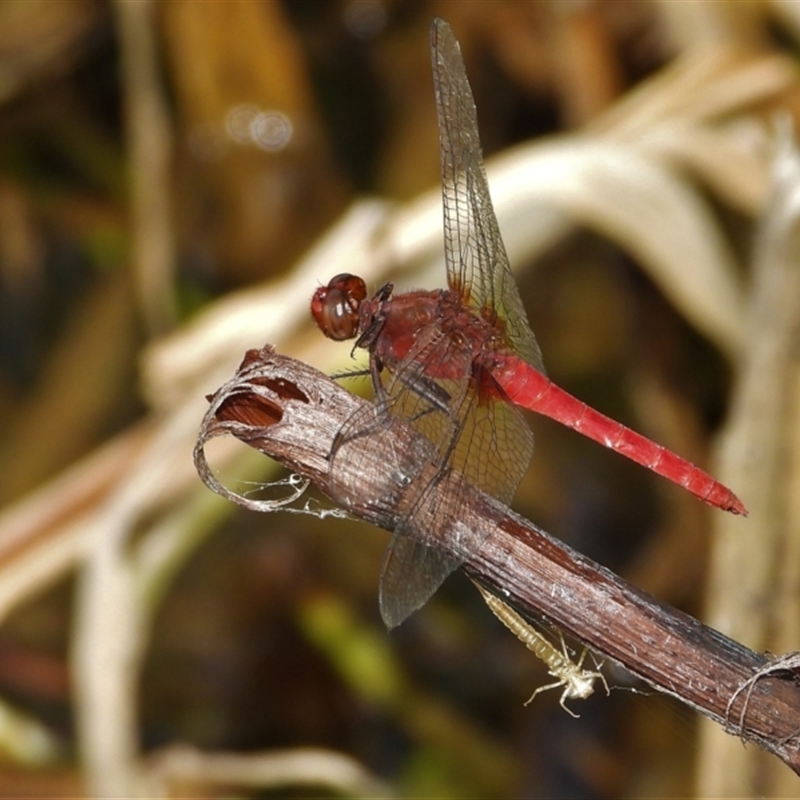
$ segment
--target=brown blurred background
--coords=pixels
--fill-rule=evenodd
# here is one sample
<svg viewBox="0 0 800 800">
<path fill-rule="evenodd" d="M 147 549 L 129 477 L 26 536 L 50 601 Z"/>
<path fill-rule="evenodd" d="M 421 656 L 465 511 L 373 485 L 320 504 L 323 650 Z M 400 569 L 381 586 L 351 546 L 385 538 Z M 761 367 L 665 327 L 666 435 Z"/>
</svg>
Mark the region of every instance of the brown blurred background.
<svg viewBox="0 0 800 800">
<path fill-rule="evenodd" d="M 397 273 L 407 266 L 394 234 L 438 185 L 438 148 L 427 36 L 434 15 L 448 19 L 462 45 L 492 180 L 492 156 L 520 144 L 545 163 L 583 169 L 596 145 L 618 154 L 631 188 L 615 196 L 587 179 L 569 195 L 541 188 L 542 219 L 555 208 L 560 218 L 514 264 L 550 375 L 566 389 L 728 480 L 745 480 L 711 448 L 729 413 L 748 348 L 745 283 L 768 194 L 774 114 L 796 114 L 799 15 L 791 3 L 352 0 L 92 1 L 6 0 L 0 4 L 0 500 L 0 797 L 63 797 L 125 789 L 186 796 L 321 797 L 385 793 L 414 797 L 692 797 L 711 754 L 694 715 L 666 698 L 633 694 L 627 676 L 606 667 L 613 693 L 578 704 L 579 721 L 565 716 L 553 692 L 521 705 L 546 678 L 544 668 L 491 617 L 464 576 L 454 575 L 426 608 L 388 635 L 377 612 L 377 582 L 386 535 L 362 525 L 289 514 L 256 515 L 213 498 L 192 471 L 190 457 L 206 394 L 230 374 L 246 349 L 270 342 L 331 372 L 347 364 L 348 348 L 331 349 L 311 327 L 307 300 L 331 275 L 321 240 L 360 199 L 373 198 L 381 221 L 364 240 Z M 726 601 L 709 597 L 715 513 L 645 471 L 547 421 L 536 419 L 537 453 L 515 505 L 521 513 L 666 602 L 698 616 Z M 317 754 L 318 781 L 307 765 L 291 773 L 291 748 L 322 748 L 345 756 L 351 772 Z M 242 756 L 209 775 L 174 746 Z M 767 760 L 753 768 L 762 794 L 783 791 L 785 776 Z M 718 284 L 702 282 L 696 252 L 719 258 Z M 755 489 L 732 485 L 748 505 Z M 745 645 L 765 650 L 770 642 L 753 636 Z"/>
</svg>

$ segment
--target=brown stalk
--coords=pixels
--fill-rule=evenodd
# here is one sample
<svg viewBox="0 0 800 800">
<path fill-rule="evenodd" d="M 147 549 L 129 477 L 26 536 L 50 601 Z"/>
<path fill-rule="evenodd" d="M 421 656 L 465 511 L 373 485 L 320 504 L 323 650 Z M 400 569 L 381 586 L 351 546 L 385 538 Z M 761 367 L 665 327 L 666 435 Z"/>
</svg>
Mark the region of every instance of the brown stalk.
<svg viewBox="0 0 800 800">
<path fill-rule="evenodd" d="M 510 511 L 483 547 L 463 566 L 468 575 L 494 591 L 524 614 L 545 618 L 594 650 L 616 662 L 658 690 L 675 697 L 747 741 L 751 741 L 777 756 L 800 775 L 800 689 L 791 670 L 768 669 L 768 659 L 646 594 Z M 389 530 L 395 526 L 401 486 L 379 498 L 369 487 L 389 480 L 390 464 L 402 476 L 402 459 L 414 461 L 422 450 L 413 429 L 400 429 L 392 442 L 392 459 L 387 459 L 386 440 L 372 442 L 365 436 L 358 464 L 366 472 L 331 479 L 327 455 L 342 424 L 364 400 L 355 397 L 326 376 L 301 362 L 277 355 L 270 346 L 248 352 L 236 375 L 213 396 L 195 448 L 195 463 L 204 481 L 213 489 L 246 507 L 270 511 L 287 501 L 261 501 L 235 495 L 217 483 L 204 457 L 204 442 L 219 435 L 231 434 L 307 479 L 354 516 Z M 495 502 L 476 492 L 452 527 L 470 525 Z M 456 530 L 439 531 L 444 549 L 458 535 Z"/>
</svg>

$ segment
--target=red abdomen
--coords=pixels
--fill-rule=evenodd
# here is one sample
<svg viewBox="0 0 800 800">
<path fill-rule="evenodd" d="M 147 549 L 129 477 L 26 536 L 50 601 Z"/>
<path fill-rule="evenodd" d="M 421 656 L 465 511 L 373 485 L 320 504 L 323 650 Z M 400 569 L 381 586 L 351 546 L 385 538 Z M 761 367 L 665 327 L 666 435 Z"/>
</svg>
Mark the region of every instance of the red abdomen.
<svg viewBox="0 0 800 800">
<path fill-rule="evenodd" d="M 499 355 L 495 362 L 494 378 L 510 401 L 517 405 L 552 418 L 678 484 L 709 504 L 734 513 L 747 515 L 746 508 L 734 493 L 698 467 L 663 447 L 599 412 L 566 392 L 525 362 L 514 356 Z"/>
</svg>

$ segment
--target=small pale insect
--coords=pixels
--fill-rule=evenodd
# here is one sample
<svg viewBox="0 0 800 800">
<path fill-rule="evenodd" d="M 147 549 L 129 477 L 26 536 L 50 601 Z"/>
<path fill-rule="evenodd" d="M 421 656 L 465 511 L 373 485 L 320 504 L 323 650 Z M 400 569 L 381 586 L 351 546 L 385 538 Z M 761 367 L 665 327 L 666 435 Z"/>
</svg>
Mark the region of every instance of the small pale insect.
<svg viewBox="0 0 800 800">
<path fill-rule="evenodd" d="M 554 688 L 565 687 L 560 699 L 560 705 L 567 713 L 576 718 L 580 716 L 567 707 L 565 703 L 566 699 L 586 699 L 593 693 L 595 680 L 599 678 L 605 687 L 606 693 L 611 694 L 603 672 L 584 669 L 583 663 L 589 648 L 584 649 L 578 661 L 573 661 L 567 651 L 563 636 L 561 636 L 561 651 L 530 625 L 508 605 L 476 583 L 486 603 L 498 619 L 530 650 L 549 667 L 549 674 L 558 679 L 556 682 L 537 688 L 525 704 L 528 705 L 541 692 Z"/>
</svg>

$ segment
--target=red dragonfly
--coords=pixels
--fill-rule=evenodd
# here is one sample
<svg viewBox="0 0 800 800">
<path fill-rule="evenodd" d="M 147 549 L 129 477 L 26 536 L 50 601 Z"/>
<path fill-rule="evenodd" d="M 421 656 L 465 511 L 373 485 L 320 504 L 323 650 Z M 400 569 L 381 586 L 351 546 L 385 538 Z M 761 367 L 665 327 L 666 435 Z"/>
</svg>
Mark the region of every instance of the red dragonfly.
<svg viewBox="0 0 800 800">
<path fill-rule="evenodd" d="M 381 577 L 380 604 L 384 621 L 392 628 L 425 603 L 451 571 L 471 556 L 489 535 L 511 501 L 532 457 L 533 439 L 519 407 L 549 416 L 686 488 L 707 503 L 739 515 L 748 513 L 734 493 L 691 463 L 602 414 L 565 392 L 546 377 L 542 358 L 512 274 L 490 198 L 479 139 L 476 110 L 458 43 L 446 21 L 435 19 L 431 31 L 431 50 L 440 142 L 447 289 L 392 295 L 392 284 L 386 284 L 369 300 L 363 280 L 350 274 L 338 275 L 314 293 L 310 311 L 325 335 L 338 341 L 357 337 L 355 347 L 366 348 L 377 402 L 357 413 L 342 428 L 334 446 L 332 470 L 344 449 L 357 448 L 359 438 L 390 429 L 395 420 L 412 425 L 429 440 L 437 467 L 436 478 L 416 481 L 414 475 L 399 476 L 407 488 L 403 512 L 387 553 Z M 498 500 L 496 517 L 486 529 L 460 536 L 455 554 L 437 548 L 437 534 L 449 520 L 458 519 L 460 491 L 440 491 L 445 476 L 459 475 L 464 493 L 475 486 Z"/>
</svg>

